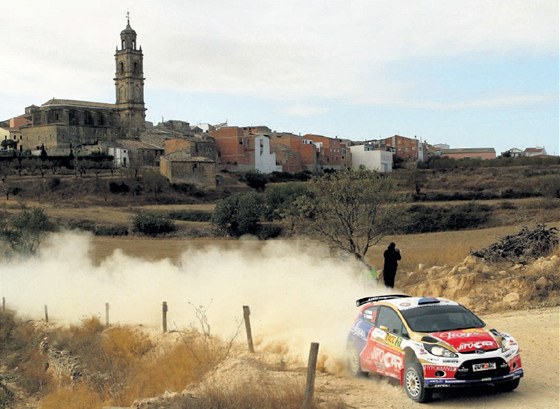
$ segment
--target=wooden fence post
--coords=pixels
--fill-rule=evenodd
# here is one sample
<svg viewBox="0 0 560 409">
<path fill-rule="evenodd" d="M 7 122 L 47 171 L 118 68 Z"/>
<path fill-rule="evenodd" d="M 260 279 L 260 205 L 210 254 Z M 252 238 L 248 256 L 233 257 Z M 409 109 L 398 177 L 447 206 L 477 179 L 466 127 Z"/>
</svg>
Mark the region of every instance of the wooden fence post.
<svg viewBox="0 0 560 409">
<path fill-rule="evenodd" d="M 167 303 L 165 300 L 162 305 L 162 320 L 163 332 L 166 333 L 167 331 L 167 314 L 168 308 Z"/>
<path fill-rule="evenodd" d="M 48 323 L 49 322 L 48 309 L 47 305 L 44 305 L 44 307 L 45 321 Z"/>
<path fill-rule="evenodd" d="M 5 297 L 2 297 L 2 311 L 5 311 L 5 303 L 6 305 L 5 301 Z"/>
<path fill-rule="evenodd" d="M 106 302 L 105 305 L 105 318 L 106 326 L 109 326 L 109 311 L 110 307 L 108 302 Z"/>
<path fill-rule="evenodd" d="M 249 306 L 243 306 L 244 319 L 247 337 L 248 346 L 249 352 L 254 353 L 254 349 L 252 335 L 252 331 L 250 321 L 250 310 Z"/>
<path fill-rule="evenodd" d="M 307 376 L 304 400 L 302 405 L 302 409 L 307 409 L 311 408 L 314 390 L 314 386 L 316 370 L 317 359 L 319 346 L 319 343 L 311 343 L 309 357 L 308 361 Z"/>
</svg>

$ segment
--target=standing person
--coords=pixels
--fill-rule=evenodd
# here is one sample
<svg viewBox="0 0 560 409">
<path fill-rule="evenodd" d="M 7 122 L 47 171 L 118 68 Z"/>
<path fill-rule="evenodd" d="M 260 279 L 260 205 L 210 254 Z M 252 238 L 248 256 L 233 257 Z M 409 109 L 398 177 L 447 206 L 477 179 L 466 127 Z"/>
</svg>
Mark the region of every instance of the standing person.
<svg viewBox="0 0 560 409">
<path fill-rule="evenodd" d="M 383 277 L 385 286 L 389 288 L 393 288 L 398 265 L 398 260 L 401 260 L 401 255 L 399 249 L 397 249 L 395 243 L 391 242 L 388 247 L 384 252 L 384 258 Z"/>
</svg>

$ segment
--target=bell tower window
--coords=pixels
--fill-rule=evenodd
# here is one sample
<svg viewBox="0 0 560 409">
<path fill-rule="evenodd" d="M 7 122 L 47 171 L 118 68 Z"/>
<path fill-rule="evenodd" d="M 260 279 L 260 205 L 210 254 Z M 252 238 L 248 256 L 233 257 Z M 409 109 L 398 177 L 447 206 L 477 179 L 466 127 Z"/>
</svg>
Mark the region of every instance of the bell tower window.
<svg viewBox="0 0 560 409">
<path fill-rule="evenodd" d="M 122 62 L 120 62 L 120 73 L 123 74 L 124 74 L 124 63 Z"/>
</svg>

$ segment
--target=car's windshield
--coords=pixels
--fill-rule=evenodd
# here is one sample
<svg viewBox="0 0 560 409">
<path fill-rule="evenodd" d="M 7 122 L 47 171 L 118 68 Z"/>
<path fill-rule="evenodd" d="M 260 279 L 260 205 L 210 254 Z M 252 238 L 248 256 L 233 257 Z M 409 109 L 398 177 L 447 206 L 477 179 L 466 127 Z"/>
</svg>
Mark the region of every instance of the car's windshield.
<svg viewBox="0 0 560 409">
<path fill-rule="evenodd" d="M 464 307 L 459 305 L 426 305 L 420 307 L 402 310 L 401 313 L 407 322 L 411 330 L 418 332 L 432 332 L 445 331 L 470 328 L 480 328 L 485 326 L 485 323 L 473 313 Z"/>
</svg>

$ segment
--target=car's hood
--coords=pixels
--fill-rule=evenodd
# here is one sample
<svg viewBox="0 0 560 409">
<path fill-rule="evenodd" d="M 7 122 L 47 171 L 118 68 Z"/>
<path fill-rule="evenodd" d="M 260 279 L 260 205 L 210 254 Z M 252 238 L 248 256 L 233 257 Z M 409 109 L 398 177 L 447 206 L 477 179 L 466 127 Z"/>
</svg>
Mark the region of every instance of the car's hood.
<svg viewBox="0 0 560 409">
<path fill-rule="evenodd" d="M 430 333 L 431 336 L 444 342 L 450 345 L 460 353 L 466 353 L 481 350 L 493 350 L 499 347 L 498 342 L 491 332 L 485 329 L 477 328 L 466 329 L 438 332 Z"/>
</svg>

